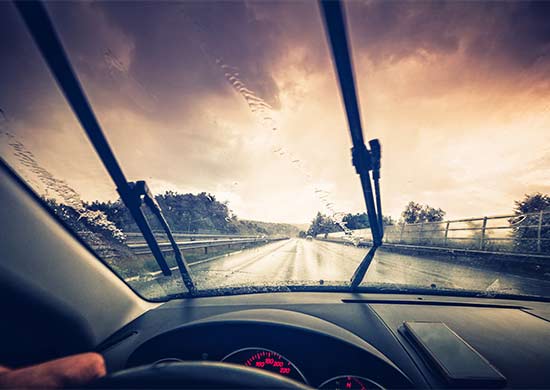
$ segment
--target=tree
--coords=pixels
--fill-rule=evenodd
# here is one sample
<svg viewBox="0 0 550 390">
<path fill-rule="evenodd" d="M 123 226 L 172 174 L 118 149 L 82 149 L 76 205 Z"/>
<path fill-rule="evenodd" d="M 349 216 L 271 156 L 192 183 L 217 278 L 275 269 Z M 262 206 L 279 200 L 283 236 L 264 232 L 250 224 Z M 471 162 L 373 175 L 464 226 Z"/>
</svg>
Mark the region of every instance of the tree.
<svg viewBox="0 0 550 390">
<path fill-rule="evenodd" d="M 405 223 L 415 223 L 420 219 L 420 215 L 422 210 L 422 206 L 419 204 L 412 201 L 411 200 L 404 210 L 401 215 Z"/>
<path fill-rule="evenodd" d="M 237 218 L 229 208 L 227 202 L 220 202 L 214 195 L 204 192 L 197 194 L 182 194 L 167 190 L 165 193 L 155 196 L 172 231 L 186 233 L 208 233 L 293 236 L 297 235 L 299 228 L 289 224 L 241 220 Z M 128 210 L 120 199 L 114 202 L 109 201 L 105 202 L 95 201 L 84 205 L 85 209 L 101 213 L 120 230 L 126 233 L 133 232 L 140 232 Z M 156 218 L 146 206 L 142 209 L 152 229 L 161 232 L 162 228 Z"/>
<path fill-rule="evenodd" d="M 414 223 L 433 222 L 437 222 L 442 221 L 446 213 L 446 212 L 439 208 L 434 208 L 428 205 L 422 205 L 418 203 L 411 201 L 406 207 L 401 215 L 405 223 L 409 223 L 410 224 Z"/>
<path fill-rule="evenodd" d="M 346 224 L 347 228 L 354 230 L 358 229 L 362 229 L 369 228 L 370 224 L 368 219 L 368 215 L 365 213 L 361 213 L 353 214 L 349 213 L 343 217 L 343 222 Z"/>
<path fill-rule="evenodd" d="M 383 216 L 383 223 L 385 226 L 394 225 L 396 221 L 390 216 Z"/>
<path fill-rule="evenodd" d="M 90 210 L 102 212 L 108 220 L 114 223 L 118 228 L 124 232 L 137 232 L 139 230 L 127 208 L 119 198 L 117 201 L 113 202 L 109 201 L 105 202 L 95 201 L 89 204 L 85 203 L 84 207 Z"/>
<path fill-rule="evenodd" d="M 370 228 L 370 224 L 367 213 L 358 213 L 354 214 L 348 213 L 342 219 L 342 221 L 348 229 L 354 230 L 361 229 L 366 229 Z M 394 221 L 391 216 L 385 217 L 384 215 L 383 220 L 384 225 L 393 225 Z"/>
<path fill-rule="evenodd" d="M 438 222 L 443 221 L 444 217 L 447 213 L 440 208 L 435 209 L 427 205 L 425 205 L 422 211 L 421 216 L 421 221 L 419 222 Z"/>
<path fill-rule="evenodd" d="M 53 199 L 43 199 L 49 208 L 72 230 L 78 233 L 80 237 L 84 239 L 101 257 L 109 259 L 117 258 L 121 259 L 128 258 L 130 251 L 126 246 L 122 245 L 124 236 L 122 231 L 110 220 L 106 214 L 97 209 L 91 209 L 84 203 L 81 208 L 77 209 L 75 207 L 60 203 Z"/>
<path fill-rule="evenodd" d="M 550 196 L 545 194 L 537 193 L 526 194 L 523 199 L 515 202 L 514 212 L 516 217 L 510 219 L 509 222 L 513 229 L 514 241 L 516 250 L 527 252 L 539 252 L 546 253 L 550 252 L 550 228 L 547 226 L 550 225 Z M 540 233 L 539 232 L 539 223 L 541 224 Z M 549 212 L 543 213 L 541 218 L 541 212 Z M 539 234 L 541 239 L 539 242 Z"/>
<path fill-rule="evenodd" d="M 318 212 L 316 216 L 312 221 L 310 226 L 307 232 L 307 234 L 314 237 L 319 234 L 323 234 L 340 231 L 342 230 L 331 218 L 324 215 Z"/>
<path fill-rule="evenodd" d="M 519 201 L 515 201 L 515 206 L 514 211 L 516 215 L 518 215 L 543 211 L 550 211 L 550 196 L 544 194 L 538 193 L 533 194 L 526 194 L 523 199 Z"/>
</svg>

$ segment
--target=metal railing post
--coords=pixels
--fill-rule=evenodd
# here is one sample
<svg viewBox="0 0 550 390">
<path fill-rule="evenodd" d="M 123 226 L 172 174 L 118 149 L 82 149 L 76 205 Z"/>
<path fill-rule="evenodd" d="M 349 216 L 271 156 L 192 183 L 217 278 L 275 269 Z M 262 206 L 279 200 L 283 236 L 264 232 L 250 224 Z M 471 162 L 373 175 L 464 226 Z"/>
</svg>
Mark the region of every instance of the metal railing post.
<svg viewBox="0 0 550 390">
<path fill-rule="evenodd" d="M 539 214 L 538 224 L 537 237 L 537 252 L 541 252 L 542 248 L 541 247 L 541 234 L 543 218 L 543 210 L 541 210 Z"/>
<path fill-rule="evenodd" d="M 399 242 L 402 244 L 403 242 L 403 235 L 406 223 L 407 222 L 403 222 L 401 229 Z"/>
<path fill-rule="evenodd" d="M 487 218 L 486 215 L 483 219 L 482 227 L 481 231 L 480 244 L 480 248 L 478 249 L 483 250 L 484 248 L 485 234 L 487 222 Z"/>
<path fill-rule="evenodd" d="M 446 248 L 447 246 L 448 235 L 449 229 L 450 223 L 451 222 L 447 221 L 445 230 L 444 245 Z"/>
</svg>

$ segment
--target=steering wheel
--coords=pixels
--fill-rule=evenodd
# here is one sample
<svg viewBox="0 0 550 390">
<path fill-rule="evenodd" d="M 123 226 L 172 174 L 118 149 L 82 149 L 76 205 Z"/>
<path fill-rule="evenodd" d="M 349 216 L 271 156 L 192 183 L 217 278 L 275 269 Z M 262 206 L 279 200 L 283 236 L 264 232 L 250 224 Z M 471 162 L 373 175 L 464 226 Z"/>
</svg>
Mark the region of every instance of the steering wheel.
<svg viewBox="0 0 550 390">
<path fill-rule="evenodd" d="M 255 368 L 219 362 L 200 362 L 191 361 L 187 362 L 168 362 L 137 367 L 119 371 L 97 380 L 89 387 L 94 388 L 108 388 L 112 389 L 131 388 L 196 388 L 200 389 L 225 388 L 244 388 L 312 390 L 309 386 L 273 373 Z"/>
</svg>

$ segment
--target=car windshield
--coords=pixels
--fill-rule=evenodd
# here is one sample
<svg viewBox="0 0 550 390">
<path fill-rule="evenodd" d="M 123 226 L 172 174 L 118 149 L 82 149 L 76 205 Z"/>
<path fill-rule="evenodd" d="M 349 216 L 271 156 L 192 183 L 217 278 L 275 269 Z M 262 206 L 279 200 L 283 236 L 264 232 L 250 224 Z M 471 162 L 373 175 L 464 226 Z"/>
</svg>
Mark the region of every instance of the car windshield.
<svg viewBox="0 0 550 390">
<path fill-rule="evenodd" d="M 46 207 L 139 295 L 155 301 L 181 296 L 265 291 L 332 290 L 550 297 L 550 28 L 550 2 L 447 2 L 353 1 L 344 4 L 343 19 L 351 53 L 350 62 L 332 52 L 348 46 L 329 31 L 331 15 L 315 2 L 222 1 L 192 2 L 85 2 L 46 2 L 46 11 L 125 179 L 123 188 L 104 167 L 104 157 L 65 97 L 62 81 L 53 74 L 14 3 L 0 2 L 0 86 L 0 156 L 42 199 Z M 339 62 L 353 67 L 368 161 L 351 152 L 355 127 L 351 121 Z M 376 178 L 376 144 L 377 138 L 382 146 L 380 192 Z M 367 176 L 374 206 L 367 210 L 362 171 Z M 377 230 L 383 231 L 382 244 L 375 254 Z M 132 195 L 144 205 L 128 209 Z"/>
</svg>

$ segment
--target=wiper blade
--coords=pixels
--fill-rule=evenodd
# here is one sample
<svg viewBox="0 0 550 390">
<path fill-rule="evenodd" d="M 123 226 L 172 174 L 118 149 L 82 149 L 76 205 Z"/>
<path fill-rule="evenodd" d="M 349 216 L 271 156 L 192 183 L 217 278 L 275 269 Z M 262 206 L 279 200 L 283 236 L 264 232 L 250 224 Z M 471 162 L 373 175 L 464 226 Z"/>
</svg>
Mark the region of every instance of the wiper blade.
<svg viewBox="0 0 550 390">
<path fill-rule="evenodd" d="M 341 1 L 321 0 L 320 4 L 324 18 L 328 37 L 344 103 L 353 146 L 352 151 L 352 162 L 360 178 L 373 240 L 373 245 L 356 270 L 351 279 L 351 288 L 356 288 L 362 281 L 371 263 L 377 248 L 382 245 L 383 231 L 383 222 L 379 184 L 380 172 L 381 148 L 378 140 L 374 139 L 369 142 L 370 150 L 365 145 L 362 128 L 351 57 L 348 42 L 344 11 Z M 376 204 L 373 193 L 370 171 L 372 171 L 372 180 L 374 184 L 376 195 Z"/>
<path fill-rule="evenodd" d="M 162 225 L 173 247 L 177 264 L 186 288 L 192 293 L 195 289 L 187 264 L 176 243 L 160 208 L 144 182 L 128 182 L 100 126 L 98 121 L 74 71 L 46 10 L 41 1 L 16 1 L 15 4 L 49 68 L 91 142 L 116 186 L 118 193 L 134 219 L 164 275 L 169 276 L 173 274 L 164 256 L 141 208 L 143 203 L 149 206 Z"/>
<path fill-rule="evenodd" d="M 381 147 L 380 143 L 378 139 L 371 139 L 369 143 L 372 161 L 372 178 L 374 183 L 375 191 L 376 210 L 378 218 L 378 223 L 380 238 L 380 245 L 382 245 L 382 241 L 384 234 L 383 216 L 382 211 L 380 189 L 379 180 L 380 182 L 381 156 Z"/>
<path fill-rule="evenodd" d="M 163 229 L 171 245 L 174 256 L 184 284 L 190 293 L 196 292 L 194 284 L 190 275 L 189 267 L 180 249 L 162 212 L 162 210 L 150 190 L 145 181 L 128 182 L 133 197 L 135 201 L 139 202 L 138 210 L 141 212 L 140 206 L 142 201 L 151 211 L 156 217 Z M 153 234 L 154 245 L 158 248 L 161 256 L 163 256 L 163 254 Z M 169 267 L 168 270 L 170 276 L 171 271 Z"/>
</svg>

